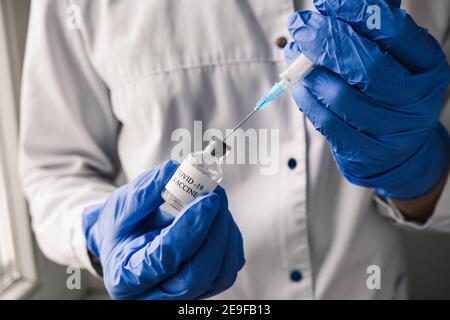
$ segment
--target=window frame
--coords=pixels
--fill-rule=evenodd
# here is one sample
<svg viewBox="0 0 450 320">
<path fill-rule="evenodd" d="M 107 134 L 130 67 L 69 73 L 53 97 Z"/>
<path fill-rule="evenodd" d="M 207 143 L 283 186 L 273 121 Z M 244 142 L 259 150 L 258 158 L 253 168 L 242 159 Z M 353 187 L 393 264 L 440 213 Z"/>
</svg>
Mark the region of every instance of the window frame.
<svg viewBox="0 0 450 320">
<path fill-rule="evenodd" d="M 9 219 L 14 260 L 14 269 L 16 273 L 13 281 L 0 292 L 0 299 L 20 299 L 31 293 L 37 287 L 37 271 L 29 218 L 26 203 L 21 190 L 21 185 L 18 173 L 18 118 L 20 87 L 21 62 L 23 57 L 17 37 L 14 19 L 13 1 L 0 1 L 0 49 L 0 68 L 4 71 L 0 75 L 0 87 L 4 89 L 0 98 L 0 169 L 5 192 L 6 208 Z"/>
</svg>

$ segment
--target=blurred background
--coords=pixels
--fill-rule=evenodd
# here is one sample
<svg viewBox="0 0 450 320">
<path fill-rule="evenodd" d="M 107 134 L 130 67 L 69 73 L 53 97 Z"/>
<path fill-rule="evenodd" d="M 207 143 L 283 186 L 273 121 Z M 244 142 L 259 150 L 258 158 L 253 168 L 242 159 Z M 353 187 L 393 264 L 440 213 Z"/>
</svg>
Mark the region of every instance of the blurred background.
<svg viewBox="0 0 450 320">
<path fill-rule="evenodd" d="M 30 0 L 0 0 L 0 299 L 108 299 L 101 281 L 82 270 L 79 286 L 71 277 L 76 274 L 76 270 L 54 264 L 46 259 L 39 250 L 34 239 L 30 226 L 26 203 L 21 192 L 17 172 L 17 140 L 19 107 L 21 69 L 25 44 Z M 410 294 L 411 299 L 450 299 L 450 236 L 438 234 L 418 234 L 410 231 L 402 233 L 402 239 L 405 243 L 409 274 Z"/>
</svg>

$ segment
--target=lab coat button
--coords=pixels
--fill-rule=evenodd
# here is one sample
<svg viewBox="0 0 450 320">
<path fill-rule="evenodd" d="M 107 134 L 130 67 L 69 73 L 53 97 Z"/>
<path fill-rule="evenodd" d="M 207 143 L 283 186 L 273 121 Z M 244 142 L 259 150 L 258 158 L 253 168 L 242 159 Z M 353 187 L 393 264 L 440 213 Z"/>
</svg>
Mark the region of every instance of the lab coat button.
<svg viewBox="0 0 450 320">
<path fill-rule="evenodd" d="M 287 163 L 289 168 L 292 170 L 296 168 L 297 164 L 297 162 L 294 158 L 290 158 L 288 161 L 288 163 Z"/>
<path fill-rule="evenodd" d="M 297 270 L 295 270 L 291 272 L 290 277 L 293 282 L 299 282 L 301 281 L 303 277 L 301 272 Z"/>
<path fill-rule="evenodd" d="M 288 41 L 286 37 L 278 37 L 276 41 L 276 45 L 281 49 L 283 49 L 286 45 Z"/>
</svg>

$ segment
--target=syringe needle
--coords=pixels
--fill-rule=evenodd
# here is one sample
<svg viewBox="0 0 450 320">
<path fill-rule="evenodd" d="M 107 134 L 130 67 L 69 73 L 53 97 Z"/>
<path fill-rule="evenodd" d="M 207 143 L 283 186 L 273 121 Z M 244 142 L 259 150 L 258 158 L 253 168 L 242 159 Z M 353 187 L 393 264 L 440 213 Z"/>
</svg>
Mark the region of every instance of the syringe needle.
<svg viewBox="0 0 450 320">
<path fill-rule="evenodd" d="M 226 140 L 229 136 L 230 136 L 250 118 L 257 110 L 255 109 L 248 115 L 236 126 L 234 128 L 224 139 L 225 142 Z"/>
</svg>

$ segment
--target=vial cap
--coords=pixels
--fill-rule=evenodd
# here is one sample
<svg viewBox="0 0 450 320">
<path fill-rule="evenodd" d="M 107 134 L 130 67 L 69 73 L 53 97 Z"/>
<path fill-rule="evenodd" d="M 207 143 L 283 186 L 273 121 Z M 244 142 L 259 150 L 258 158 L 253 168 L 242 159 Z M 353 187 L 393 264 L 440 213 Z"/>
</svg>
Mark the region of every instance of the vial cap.
<svg viewBox="0 0 450 320">
<path fill-rule="evenodd" d="M 210 141 L 208 146 L 206 150 L 211 153 L 211 154 L 217 158 L 221 158 L 225 156 L 231 149 L 232 148 L 223 141 L 215 136 L 213 136 Z"/>
</svg>

